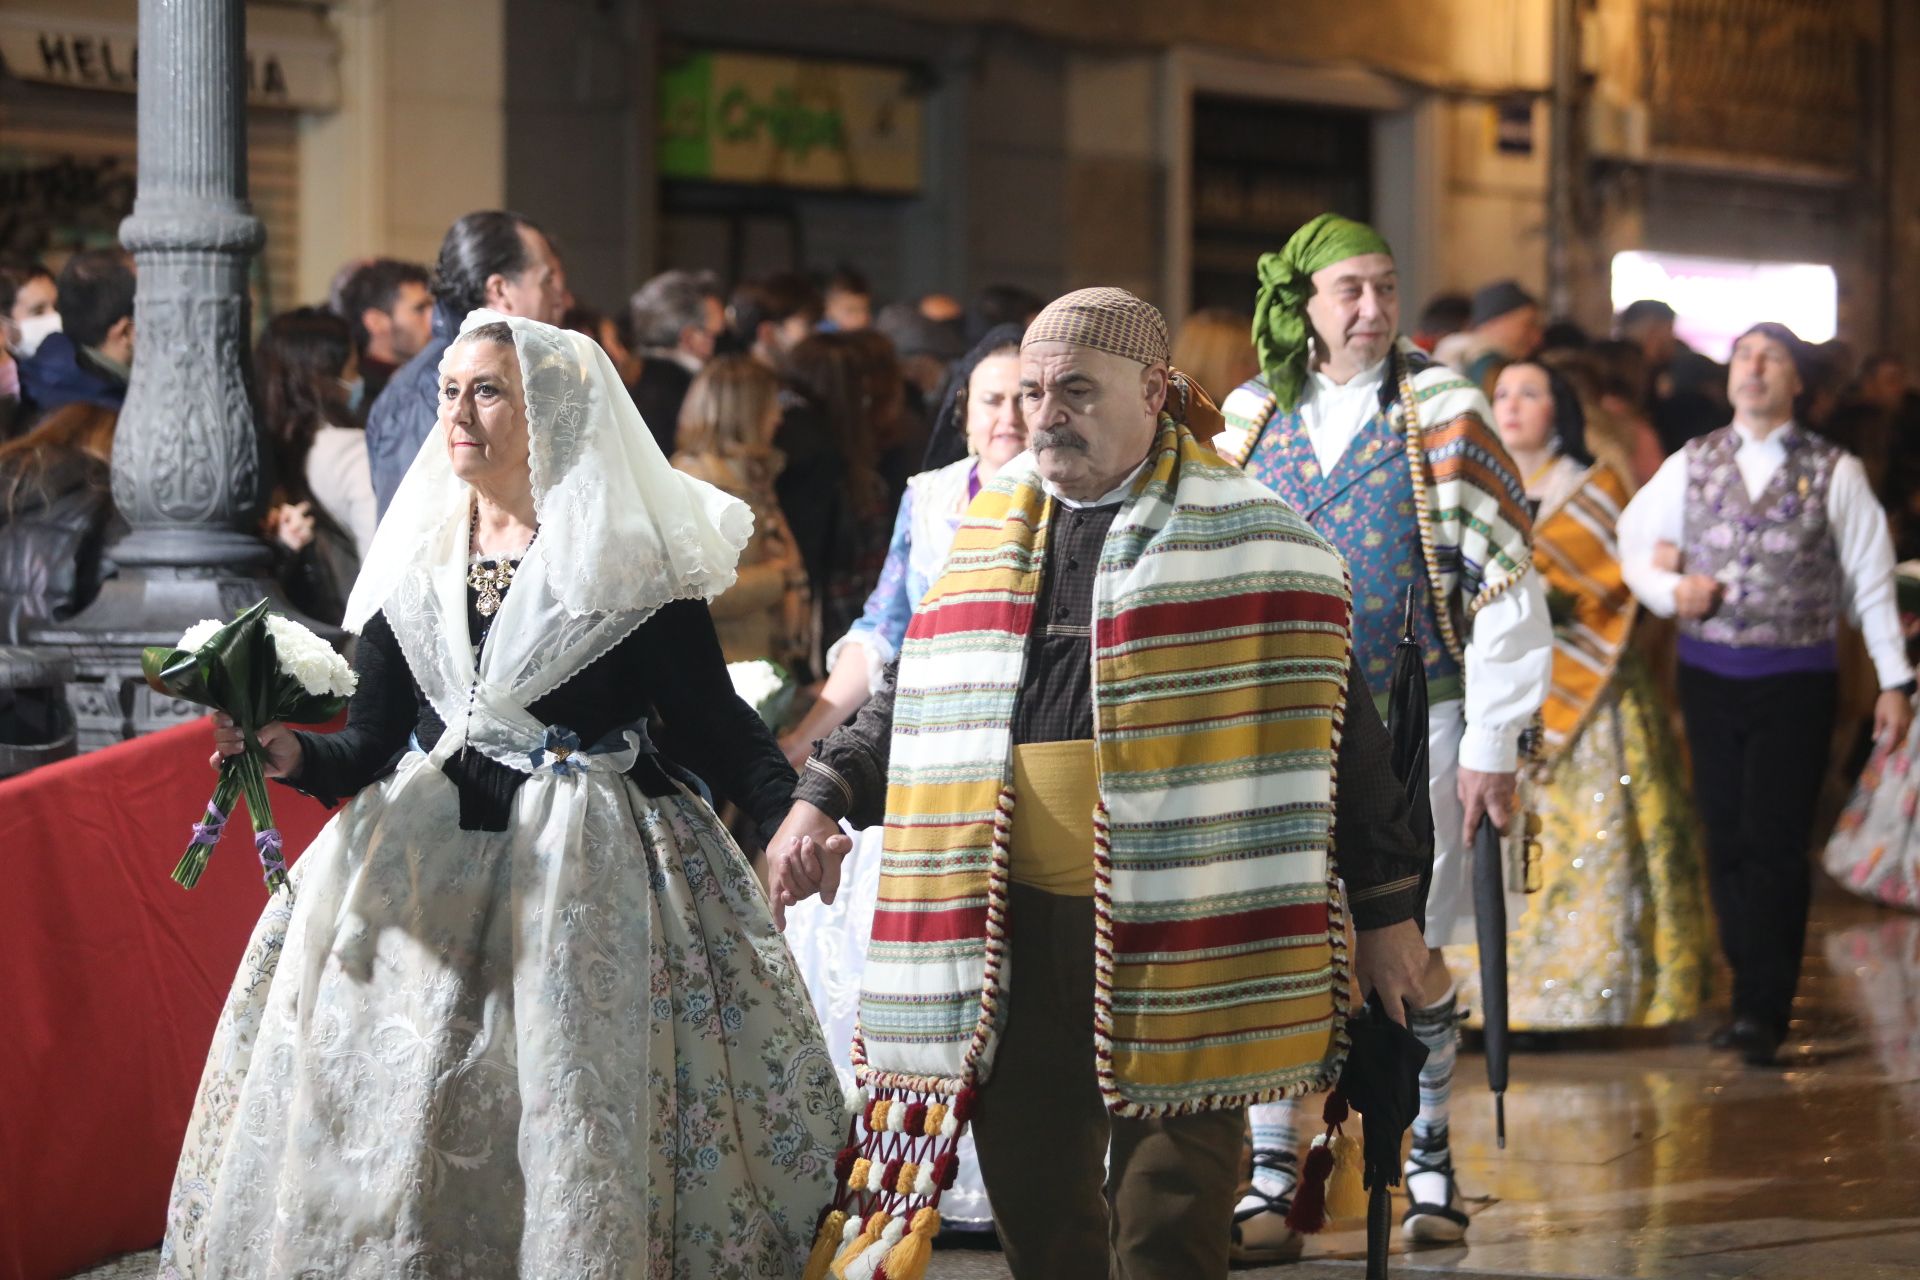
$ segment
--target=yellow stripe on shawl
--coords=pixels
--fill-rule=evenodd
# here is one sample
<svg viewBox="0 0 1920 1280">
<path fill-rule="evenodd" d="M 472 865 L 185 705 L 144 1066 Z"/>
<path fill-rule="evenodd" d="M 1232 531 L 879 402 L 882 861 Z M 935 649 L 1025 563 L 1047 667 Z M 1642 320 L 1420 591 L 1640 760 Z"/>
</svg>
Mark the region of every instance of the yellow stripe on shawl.
<svg viewBox="0 0 1920 1280">
<path fill-rule="evenodd" d="M 1246 1045 L 1230 1042 L 1194 1046 L 1189 1042 L 1166 1046 L 1165 1051 L 1149 1051 L 1134 1047 L 1116 1047 L 1113 1054 L 1114 1070 L 1141 1086 L 1174 1086 L 1193 1079 L 1232 1079 L 1254 1068 Z M 1288 1025 L 1307 1026 L 1324 1022 L 1327 1028 L 1321 1033 L 1263 1037 L 1259 1040 L 1258 1067 L 1268 1071 L 1312 1065 L 1332 1055 L 1335 1038 L 1334 1000 L 1325 992 L 1304 999 L 1258 1006 L 1260 1013 L 1277 1016 Z M 1199 1024 L 1209 1034 L 1220 1034 L 1223 1020 L 1216 1012 Z M 1168 1027 L 1170 1038 L 1178 1038 L 1178 1030 Z M 1143 1037 L 1136 1036 L 1128 1044 L 1139 1045 Z"/>
</svg>

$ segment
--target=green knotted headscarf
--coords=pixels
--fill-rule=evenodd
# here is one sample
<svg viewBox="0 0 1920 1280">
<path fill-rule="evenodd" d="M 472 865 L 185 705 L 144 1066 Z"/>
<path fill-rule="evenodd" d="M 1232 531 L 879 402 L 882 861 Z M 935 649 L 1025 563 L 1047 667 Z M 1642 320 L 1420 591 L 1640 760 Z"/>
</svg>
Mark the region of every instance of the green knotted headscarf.
<svg viewBox="0 0 1920 1280">
<path fill-rule="evenodd" d="M 1330 212 L 1315 217 L 1294 233 L 1280 252 L 1263 254 L 1257 265 L 1259 283 L 1252 336 L 1269 388 L 1275 394 L 1280 412 L 1290 412 L 1297 406 L 1309 371 L 1310 330 L 1305 311 L 1314 273 L 1340 261 L 1366 254 L 1392 254 L 1388 243 L 1370 226 Z"/>
</svg>

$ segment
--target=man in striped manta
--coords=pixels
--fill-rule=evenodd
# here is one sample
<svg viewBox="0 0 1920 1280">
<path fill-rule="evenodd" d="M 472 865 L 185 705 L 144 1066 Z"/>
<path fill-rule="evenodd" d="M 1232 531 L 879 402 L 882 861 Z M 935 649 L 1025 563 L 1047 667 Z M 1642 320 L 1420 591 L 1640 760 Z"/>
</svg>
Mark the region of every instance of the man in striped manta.
<svg viewBox="0 0 1920 1280">
<path fill-rule="evenodd" d="M 1224 1276 L 1247 1105 L 1327 1089 L 1342 1063 L 1350 976 L 1397 1012 L 1417 1003 L 1427 950 L 1412 919 L 1421 871 L 1381 720 L 1353 651 L 1346 567 L 1334 549 L 1273 493 L 1198 444 L 1190 425 L 1215 412 L 1202 392 L 1169 367 L 1167 326 L 1156 308 L 1119 289 L 1069 293 L 1039 314 L 1023 339 L 1021 392 L 1031 443 L 971 504 L 945 568 L 915 613 L 895 668 L 853 722 L 816 746 L 770 858 L 775 909 L 836 888 L 846 844 L 836 822 L 885 823 L 884 855 L 856 1043 L 865 1118 L 842 1169 L 845 1274 L 869 1275 L 887 1243 L 931 1228 L 946 1144 L 970 1120 L 1005 1257 L 1022 1280 Z M 1348 954 L 1347 905 L 1358 933 Z"/>
<path fill-rule="evenodd" d="M 1326 213 L 1304 225 L 1279 252 L 1262 256 L 1253 336 L 1263 371 L 1228 397 L 1219 451 L 1273 490 L 1334 544 L 1352 571 L 1356 658 L 1378 694 L 1383 692 L 1404 624 L 1406 594 L 1411 587 L 1429 691 L 1429 780 L 1436 852 L 1424 928 L 1430 952 L 1422 998 L 1410 1026 L 1429 1047 L 1406 1179 L 1409 1201 L 1402 1229 L 1416 1243 L 1459 1242 L 1468 1228 L 1448 1139 L 1449 1096 L 1459 1035 L 1456 996 L 1440 948 L 1476 940 L 1469 863 L 1473 831 L 1485 814 L 1503 831 L 1515 808 L 1518 739 L 1547 696 L 1554 635 L 1540 578 L 1531 569 L 1531 525 L 1523 485 L 1492 426 L 1492 413 L 1480 389 L 1398 337 L 1398 277 L 1388 245 L 1371 227 Z M 1294 1186 L 1300 1138 L 1292 1106 L 1255 1107 L 1253 1191 L 1236 1210 L 1236 1254 L 1249 1263 L 1297 1257 L 1301 1243 L 1283 1221 Z M 1508 927 L 1520 918 L 1525 900 L 1509 896 Z"/>
</svg>

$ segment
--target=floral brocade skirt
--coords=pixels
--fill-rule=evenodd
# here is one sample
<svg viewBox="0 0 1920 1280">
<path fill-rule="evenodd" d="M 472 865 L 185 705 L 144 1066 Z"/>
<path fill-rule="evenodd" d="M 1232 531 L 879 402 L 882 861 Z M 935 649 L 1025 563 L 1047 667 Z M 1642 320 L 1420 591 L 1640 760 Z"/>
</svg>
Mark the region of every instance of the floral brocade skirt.
<svg viewBox="0 0 1920 1280">
<path fill-rule="evenodd" d="M 1845 888 L 1872 901 L 1909 910 L 1920 910 L 1920 722 L 1917 718 L 1905 741 L 1888 750 L 1876 748 L 1836 824 L 1822 857 L 1826 870 Z"/>
<path fill-rule="evenodd" d="M 615 1277 L 660 1280 L 799 1276 L 846 1129 L 845 1100 L 799 979 L 748 865 L 701 800 L 646 798 L 620 774 L 532 778 L 520 790 L 508 832 L 460 831 L 453 785 L 417 753 L 336 815 L 295 866 L 293 899 L 273 897 L 257 926 L 216 1029 L 170 1199 L 161 1273 L 168 1277 Z"/>
<path fill-rule="evenodd" d="M 1630 652 L 1576 739 L 1566 748 L 1545 780 L 1527 788 L 1524 799 L 1541 818 L 1542 888 L 1530 896 L 1509 937 L 1509 1023 L 1512 1028 L 1548 1031 L 1668 1026 L 1689 1020 L 1700 1012 L 1711 976 L 1713 939 L 1705 892 L 1703 840 L 1695 821 L 1676 749 L 1645 666 Z M 1477 947 L 1446 952 L 1464 1004 L 1478 1011 L 1480 986 Z"/>
</svg>

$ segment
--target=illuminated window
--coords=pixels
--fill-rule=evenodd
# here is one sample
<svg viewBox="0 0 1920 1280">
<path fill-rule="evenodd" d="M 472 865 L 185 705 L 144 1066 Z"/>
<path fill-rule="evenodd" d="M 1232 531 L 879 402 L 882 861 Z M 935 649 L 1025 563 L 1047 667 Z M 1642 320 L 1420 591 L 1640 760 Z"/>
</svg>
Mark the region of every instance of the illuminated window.
<svg viewBox="0 0 1920 1280">
<path fill-rule="evenodd" d="M 1770 319 L 1785 324 L 1807 342 L 1821 342 L 1834 338 L 1837 328 L 1837 279 L 1831 267 L 1818 264 L 1722 259 L 1640 251 L 1617 253 L 1611 264 L 1611 298 L 1616 314 L 1634 300 L 1660 300 L 1675 308 L 1677 336 L 1697 351 L 1718 361 L 1728 358 L 1734 338 L 1757 322 Z"/>
</svg>

